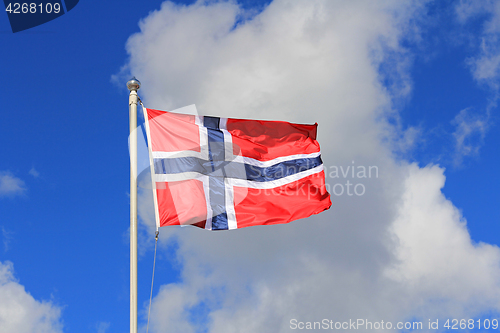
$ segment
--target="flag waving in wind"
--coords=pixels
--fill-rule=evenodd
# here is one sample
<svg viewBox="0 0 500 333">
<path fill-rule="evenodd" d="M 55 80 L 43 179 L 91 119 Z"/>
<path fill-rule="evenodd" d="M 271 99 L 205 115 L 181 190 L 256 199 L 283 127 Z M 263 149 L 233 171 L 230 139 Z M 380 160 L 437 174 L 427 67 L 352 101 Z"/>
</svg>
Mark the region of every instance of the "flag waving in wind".
<svg viewBox="0 0 500 333">
<path fill-rule="evenodd" d="M 192 225 L 211 230 L 226 230 L 258 225 L 286 223 L 319 213 L 331 207 L 330 196 L 325 187 L 325 179 L 319 144 L 316 140 L 317 125 L 304 125 L 278 121 L 263 121 L 199 116 L 161 111 L 143 108 L 151 166 L 157 226 L 180 225 Z"/>
</svg>

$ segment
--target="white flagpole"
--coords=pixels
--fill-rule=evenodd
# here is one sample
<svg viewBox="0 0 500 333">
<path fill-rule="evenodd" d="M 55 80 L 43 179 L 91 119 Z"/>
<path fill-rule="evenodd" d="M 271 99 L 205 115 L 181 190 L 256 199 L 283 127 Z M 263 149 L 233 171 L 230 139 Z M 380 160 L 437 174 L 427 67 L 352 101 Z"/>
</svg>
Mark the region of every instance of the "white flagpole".
<svg viewBox="0 0 500 333">
<path fill-rule="evenodd" d="M 137 91 L 140 87 L 140 82 L 134 77 L 126 83 L 130 92 L 129 99 L 129 108 L 130 130 L 129 142 L 130 164 L 130 333 L 137 333 L 137 129 L 137 108 L 138 98 Z"/>
</svg>

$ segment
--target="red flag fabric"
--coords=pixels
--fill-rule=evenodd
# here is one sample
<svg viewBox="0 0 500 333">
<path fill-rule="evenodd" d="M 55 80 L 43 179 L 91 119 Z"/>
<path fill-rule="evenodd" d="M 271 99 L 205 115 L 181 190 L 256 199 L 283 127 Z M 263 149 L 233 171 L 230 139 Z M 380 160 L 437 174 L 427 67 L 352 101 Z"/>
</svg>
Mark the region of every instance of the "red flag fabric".
<svg viewBox="0 0 500 333">
<path fill-rule="evenodd" d="M 331 205 L 330 196 L 325 187 L 325 178 L 319 144 L 316 140 L 317 124 L 307 125 L 278 121 L 249 120 L 180 114 L 144 108 L 146 131 L 151 163 L 157 226 L 182 225 L 192 225 L 211 230 L 226 230 L 258 225 L 286 223 L 328 210 Z"/>
</svg>

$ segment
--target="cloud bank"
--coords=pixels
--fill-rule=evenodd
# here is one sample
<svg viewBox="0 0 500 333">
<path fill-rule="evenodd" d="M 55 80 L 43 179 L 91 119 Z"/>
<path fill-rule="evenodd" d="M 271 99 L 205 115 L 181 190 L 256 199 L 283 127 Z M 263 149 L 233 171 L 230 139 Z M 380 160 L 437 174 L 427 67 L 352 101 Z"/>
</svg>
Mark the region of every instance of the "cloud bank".
<svg viewBox="0 0 500 333">
<path fill-rule="evenodd" d="M 12 333 L 57 333 L 62 332 L 62 324 L 60 318 L 62 309 L 48 301 L 38 301 L 29 294 L 22 285 L 18 283 L 14 277 L 14 272 L 12 263 L 8 261 L 0 262 L 0 331 Z"/>
<path fill-rule="evenodd" d="M 444 169 L 437 166 L 420 167 L 397 158 L 399 149 L 408 148 L 415 129 L 404 132 L 390 120 L 398 117 L 393 101 L 405 97 L 412 88 L 409 73 L 411 57 L 401 40 L 419 37 L 419 22 L 425 14 L 425 1 L 297 1 L 277 0 L 250 19 L 236 3 L 201 1 L 187 7 L 167 2 L 140 22 L 141 32 L 130 37 L 127 44 L 130 60 L 126 67 L 143 82 L 141 94 L 148 107 L 169 110 L 195 103 L 201 114 L 240 118 L 275 119 L 304 123 L 319 123 L 318 135 L 330 187 L 348 182 L 364 185 L 364 195 L 332 194 L 333 208 L 317 216 L 285 225 L 256 227 L 228 232 L 212 233 L 192 228 L 167 228 L 161 232 L 164 242 L 178 241 L 176 255 L 181 265 L 181 282 L 163 285 L 153 301 L 151 328 L 153 332 L 290 332 L 290 320 L 319 321 L 325 318 L 337 321 L 362 318 L 375 322 L 417 320 L 440 319 L 450 316 L 469 318 L 500 309 L 500 250 L 494 245 L 472 243 L 466 227 L 466 220 L 441 191 L 445 182 Z M 334 173 L 332 166 L 353 167 L 377 166 L 378 176 L 369 178 Z M 154 223 L 148 211 L 148 196 L 142 195 L 141 218 L 151 231 Z M 395 84 L 388 87 L 382 83 L 389 75 Z"/>
</svg>

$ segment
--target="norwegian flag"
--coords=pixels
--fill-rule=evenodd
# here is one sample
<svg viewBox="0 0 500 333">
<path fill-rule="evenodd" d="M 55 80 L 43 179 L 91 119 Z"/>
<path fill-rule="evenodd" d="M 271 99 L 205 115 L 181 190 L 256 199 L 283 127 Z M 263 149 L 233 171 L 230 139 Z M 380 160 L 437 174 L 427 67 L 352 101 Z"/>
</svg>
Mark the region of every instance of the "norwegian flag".
<svg viewBox="0 0 500 333">
<path fill-rule="evenodd" d="M 192 225 L 211 230 L 226 230 L 258 225 L 286 223 L 328 210 L 331 205 L 330 196 L 325 187 L 325 179 L 319 144 L 316 140 L 317 124 L 306 125 L 277 121 L 248 120 L 183 114 L 143 108 L 151 166 L 157 226 L 182 225 Z"/>
</svg>

